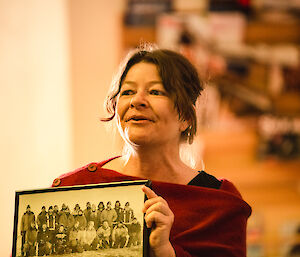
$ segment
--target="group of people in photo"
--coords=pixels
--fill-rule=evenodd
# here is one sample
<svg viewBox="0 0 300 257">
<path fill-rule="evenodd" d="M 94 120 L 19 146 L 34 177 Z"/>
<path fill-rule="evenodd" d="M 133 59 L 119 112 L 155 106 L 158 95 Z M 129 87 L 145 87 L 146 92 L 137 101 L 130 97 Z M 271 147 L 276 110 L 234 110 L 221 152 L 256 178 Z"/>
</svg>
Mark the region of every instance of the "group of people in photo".
<svg viewBox="0 0 300 257">
<path fill-rule="evenodd" d="M 36 215 L 31 211 L 31 206 L 27 205 L 26 211 L 23 215 L 21 221 L 21 235 L 22 239 L 21 246 L 21 256 L 41 256 L 55 254 L 76 253 L 85 251 L 112 248 L 121 248 L 140 245 L 142 236 L 141 225 L 135 216 L 129 202 L 125 202 L 124 209 L 121 205 L 120 201 L 116 200 L 113 208 L 110 200 L 106 204 L 100 201 L 97 207 L 89 202 L 86 203 L 86 208 L 82 209 L 77 203 L 71 211 L 67 204 L 63 204 L 59 210 L 58 205 L 51 206 L 47 209 L 42 205 L 40 214 Z"/>
</svg>

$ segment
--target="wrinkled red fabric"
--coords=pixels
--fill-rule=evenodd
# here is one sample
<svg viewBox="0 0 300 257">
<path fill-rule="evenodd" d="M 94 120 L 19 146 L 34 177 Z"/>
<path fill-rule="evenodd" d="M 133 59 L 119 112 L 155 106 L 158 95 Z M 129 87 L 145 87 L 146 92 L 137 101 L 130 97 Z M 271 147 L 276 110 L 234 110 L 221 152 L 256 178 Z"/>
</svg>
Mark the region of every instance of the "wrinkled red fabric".
<svg viewBox="0 0 300 257">
<path fill-rule="evenodd" d="M 246 256 L 246 228 L 247 220 L 251 213 L 251 208 L 242 198 L 239 192 L 231 182 L 223 179 L 220 189 L 213 189 L 196 186 L 184 185 L 152 181 L 152 189 L 166 200 L 174 214 L 175 218 L 170 235 L 170 240 L 175 250 L 177 257 L 242 257 Z M 112 182 L 136 180 L 141 178 L 126 176 L 113 170 L 102 168 L 102 166 L 110 160 L 94 163 L 97 167 L 97 170 L 92 172 L 88 170 L 89 164 L 83 167 L 59 177 L 59 183 L 56 181 L 52 186 L 67 186 L 93 184 Z"/>
</svg>

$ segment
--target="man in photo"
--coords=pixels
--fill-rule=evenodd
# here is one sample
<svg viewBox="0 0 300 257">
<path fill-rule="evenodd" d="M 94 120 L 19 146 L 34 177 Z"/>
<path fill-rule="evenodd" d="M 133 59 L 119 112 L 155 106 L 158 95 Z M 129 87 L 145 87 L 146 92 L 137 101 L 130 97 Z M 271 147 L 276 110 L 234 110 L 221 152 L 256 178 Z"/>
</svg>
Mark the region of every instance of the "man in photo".
<svg viewBox="0 0 300 257">
<path fill-rule="evenodd" d="M 58 229 L 58 231 L 55 237 L 55 253 L 58 254 L 62 254 L 67 253 L 67 247 L 68 237 L 65 231 L 65 228 L 63 224 L 61 224 Z"/>
<path fill-rule="evenodd" d="M 29 229 L 26 233 L 26 235 L 24 247 L 24 253 L 26 257 L 31 256 L 36 256 L 37 237 L 37 235 L 36 223 L 33 221 L 32 221 Z"/>
<path fill-rule="evenodd" d="M 53 244 L 54 242 L 55 233 L 57 226 L 57 219 L 56 214 L 55 214 L 52 206 L 49 206 L 47 216 L 47 225 L 50 239 L 50 243 Z"/>
<path fill-rule="evenodd" d="M 26 211 L 23 215 L 21 221 L 21 234 L 22 238 L 21 245 L 21 255 L 24 256 L 24 247 L 26 236 L 27 231 L 29 231 L 32 222 L 35 222 L 35 216 L 31 209 L 30 205 L 27 205 Z"/>
<path fill-rule="evenodd" d="M 50 242 L 50 240 L 51 240 L 49 231 L 47 227 L 47 224 L 43 223 L 41 229 L 40 228 L 37 234 L 38 255 L 39 256 L 49 255 L 51 251 L 52 245 Z"/>
<path fill-rule="evenodd" d="M 85 240 L 84 249 L 87 250 L 96 250 L 97 248 L 98 243 L 96 230 L 95 230 L 94 226 L 94 222 L 93 221 L 89 221 L 88 224 L 85 234 Z"/>
<path fill-rule="evenodd" d="M 44 206 L 43 205 L 41 211 L 37 217 L 37 221 L 38 229 L 42 229 L 42 225 L 45 224 L 47 224 L 47 216 L 46 207 Z"/>
<path fill-rule="evenodd" d="M 141 226 L 137 219 L 138 218 L 133 218 L 132 223 L 127 226 L 128 228 L 129 237 L 129 241 L 128 246 L 136 246 L 141 244 Z"/>
<path fill-rule="evenodd" d="M 80 239 L 80 232 L 79 225 L 79 221 L 75 221 L 75 223 L 73 227 L 70 231 L 69 236 L 69 240 L 68 245 L 72 252 L 73 253 L 82 253 L 84 249 L 83 248 L 79 239 Z"/>
<path fill-rule="evenodd" d="M 111 228 L 113 227 L 113 223 L 117 220 L 117 214 L 115 210 L 111 208 L 111 203 L 109 200 L 107 203 L 106 209 L 102 211 L 101 215 L 101 219 L 102 221 L 106 220 Z"/>
<path fill-rule="evenodd" d="M 122 248 L 126 247 L 128 242 L 129 236 L 127 227 L 122 223 L 120 221 L 114 228 L 112 232 L 113 249 L 114 248 Z"/>
<path fill-rule="evenodd" d="M 81 209 L 78 211 L 78 215 L 76 216 L 75 216 L 74 220 L 75 222 L 79 222 L 79 229 L 84 230 L 86 229 L 87 225 L 87 221 L 84 214 L 83 215 L 83 211 Z"/>
<path fill-rule="evenodd" d="M 73 226 L 75 222 L 73 215 L 71 215 L 70 210 L 68 206 L 66 206 L 59 219 L 59 225 L 63 225 L 65 230 L 66 230 L 67 235 L 69 231 Z"/>
<path fill-rule="evenodd" d="M 105 220 L 102 225 L 98 228 L 97 233 L 98 238 L 100 247 L 102 249 L 106 249 L 110 247 L 111 229 L 107 221 Z"/>
</svg>

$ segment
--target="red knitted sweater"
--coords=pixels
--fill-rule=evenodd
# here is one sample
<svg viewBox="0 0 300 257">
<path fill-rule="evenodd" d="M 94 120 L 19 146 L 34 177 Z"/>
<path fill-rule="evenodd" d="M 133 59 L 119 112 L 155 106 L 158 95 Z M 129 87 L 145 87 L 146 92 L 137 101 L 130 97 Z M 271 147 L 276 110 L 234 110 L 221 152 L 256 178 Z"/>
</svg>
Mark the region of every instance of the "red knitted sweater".
<svg viewBox="0 0 300 257">
<path fill-rule="evenodd" d="M 173 226 L 171 230 L 170 240 L 175 250 L 177 257 L 194 257 L 198 256 L 209 257 L 246 257 L 246 228 L 247 220 L 251 213 L 251 208 L 242 198 L 240 194 L 232 183 L 223 179 L 220 189 L 213 189 L 196 186 L 184 185 L 152 181 L 152 189 L 166 200 L 174 214 L 175 218 Z M 65 174 L 54 180 L 53 186 L 67 186 L 92 184 L 145 179 L 123 175 L 113 170 L 101 168 L 108 160 L 97 163 L 92 163 L 69 173 Z"/>
</svg>

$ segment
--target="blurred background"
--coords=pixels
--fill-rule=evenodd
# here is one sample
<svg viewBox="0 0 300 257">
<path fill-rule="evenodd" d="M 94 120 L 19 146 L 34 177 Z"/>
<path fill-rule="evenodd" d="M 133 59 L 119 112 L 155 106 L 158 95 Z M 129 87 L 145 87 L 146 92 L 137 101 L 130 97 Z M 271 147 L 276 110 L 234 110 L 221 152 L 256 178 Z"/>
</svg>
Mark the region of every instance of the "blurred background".
<svg viewBox="0 0 300 257">
<path fill-rule="evenodd" d="M 300 0 L 92 0 L 0 0 L 0 112 L 1 208 L 0 214 L 1 240 L 0 255 L 10 256 L 13 235 L 14 195 L 16 190 L 48 187 L 57 176 L 93 161 L 99 161 L 120 153 L 120 142 L 98 119 L 104 116 L 103 102 L 112 77 L 119 63 L 129 49 L 145 42 L 153 42 L 162 47 L 179 51 L 193 62 L 205 83 L 205 89 L 198 103 L 199 134 L 193 146 L 197 169 L 204 168 L 213 175 L 231 180 L 254 210 L 248 224 L 248 257 L 296 256 L 300 247 L 300 50 Z"/>
</svg>

